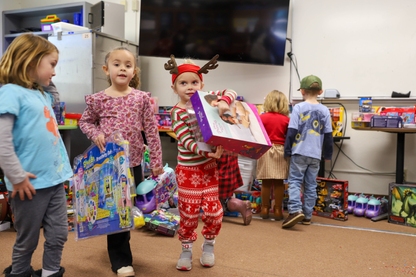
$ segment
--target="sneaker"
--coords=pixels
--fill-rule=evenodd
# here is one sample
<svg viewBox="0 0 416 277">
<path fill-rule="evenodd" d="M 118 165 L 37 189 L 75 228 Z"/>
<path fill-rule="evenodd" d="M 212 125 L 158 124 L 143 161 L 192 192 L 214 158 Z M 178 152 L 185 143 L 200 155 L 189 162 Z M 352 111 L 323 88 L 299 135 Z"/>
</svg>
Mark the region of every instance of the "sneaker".
<svg viewBox="0 0 416 277">
<path fill-rule="evenodd" d="M 117 276 L 120 277 L 130 277 L 135 276 L 135 274 L 134 270 L 132 266 L 124 266 L 126 267 L 121 267 L 121 268 L 117 270 Z"/>
<path fill-rule="evenodd" d="M 310 225 L 311 223 L 311 219 L 307 219 L 305 218 L 300 222 L 304 225 Z"/>
<path fill-rule="evenodd" d="M 296 225 L 297 223 L 301 221 L 305 218 L 304 214 L 300 212 L 295 212 L 297 213 L 289 214 L 289 215 L 284 221 L 282 224 L 282 228 L 290 228 Z"/>
<path fill-rule="evenodd" d="M 192 268 L 192 252 L 188 250 L 183 250 L 177 263 L 176 267 L 178 270 L 185 271 L 190 271 Z"/>
<path fill-rule="evenodd" d="M 215 263 L 214 248 L 214 242 L 207 243 L 205 242 L 202 246 L 202 255 L 200 259 L 200 262 L 202 266 L 207 267 L 213 267 Z"/>
</svg>

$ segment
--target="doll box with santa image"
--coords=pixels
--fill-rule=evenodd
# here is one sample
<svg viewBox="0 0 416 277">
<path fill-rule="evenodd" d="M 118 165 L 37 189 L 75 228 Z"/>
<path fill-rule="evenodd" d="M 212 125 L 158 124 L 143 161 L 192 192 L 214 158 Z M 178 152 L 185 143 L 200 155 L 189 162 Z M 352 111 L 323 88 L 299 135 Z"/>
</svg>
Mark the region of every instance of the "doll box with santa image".
<svg viewBox="0 0 416 277">
<path fill-rule="evenodd" d="M 271 147 L 271 143 L 258 114 L 256 106 L 245 102 L 235 101 L 230 105 L 230 112 L 220 117 L 217 107 L 212 106 L 211 102 L 217 100 L 217 96 L 201 91 L 197 91 L 190 99 L 195 116 L 204 142 L 212 146 L 222 145 L 225 149 L 253 159 L 258 159 Z"/>
</svg>

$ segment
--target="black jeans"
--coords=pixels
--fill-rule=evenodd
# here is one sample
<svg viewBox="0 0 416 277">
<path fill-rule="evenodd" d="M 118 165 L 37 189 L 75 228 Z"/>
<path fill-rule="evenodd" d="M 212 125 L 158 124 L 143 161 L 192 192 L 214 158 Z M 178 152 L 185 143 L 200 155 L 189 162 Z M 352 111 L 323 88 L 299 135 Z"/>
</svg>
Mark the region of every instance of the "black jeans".
<svg viewBox="0 0 416 277">
<path fill-rule="evenodd" d="M 107 248 L 111 264 L 112 271 L 116 273 L 119 268 L 127 266 L 132 266 L 132 254 L 130 246 L 130 231 L 125 231 L 127 232 L 123 232 L 107 235 Z M 132 168 L 132 169 L 136 187 L 142 181 L 143 177 L 141 165 L 137 166 Z"/>
</svg>

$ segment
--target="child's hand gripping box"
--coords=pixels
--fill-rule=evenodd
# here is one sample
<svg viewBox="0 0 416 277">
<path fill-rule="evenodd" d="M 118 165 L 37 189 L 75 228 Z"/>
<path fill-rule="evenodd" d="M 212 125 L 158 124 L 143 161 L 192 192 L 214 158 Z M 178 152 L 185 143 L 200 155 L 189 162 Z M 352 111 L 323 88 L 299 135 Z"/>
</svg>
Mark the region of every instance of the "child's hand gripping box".
<svg viewBox="0 0 416 277">
<path fill-rule="evenodd" d="M 220 116 L 218 109 L 210 104 L 212 101 L 217 100 L 217 96 L 200 91 L 197 91 L 191 98 L 192 105 L 204 142 L 214 146 L 221 145 L 227 150 L 231 151 L 250 158 L 257 159 L 263 155 L 271 146 L 271 143 L 258 114 L 256 106 L 245 102 L 235 101 L 230 105 L 230 112 Z"/>
<path fill-rule="evenodd" d="M 164 173 L 155 179 L 157 183 L 155 188 L 156 202 L 156 210 L 162 209 L 166 209 L 175 208 L 178 206 L 178 197 L 176 177 L 174 170 L 166 165 L 164 167 Z"/>
</svg>

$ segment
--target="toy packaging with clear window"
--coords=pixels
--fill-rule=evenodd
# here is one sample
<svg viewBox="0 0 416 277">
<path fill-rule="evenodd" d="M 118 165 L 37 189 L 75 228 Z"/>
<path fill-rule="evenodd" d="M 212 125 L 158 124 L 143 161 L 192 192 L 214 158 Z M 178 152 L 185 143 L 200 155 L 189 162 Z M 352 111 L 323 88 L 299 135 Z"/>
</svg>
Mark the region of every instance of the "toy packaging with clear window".
<svg viewBox="0 0 416 277">
<path fill-rule="evenodd" d="M 129 168 L 128 149 L 128 142 L 122 139 L 122 137 L 117 133 L 113 135 L 112 141 L 106 143 L 105 151 L 101 152 L 98 147 L 94 145 L 89 147 L 84 153 L 75 158 L 74 163 L 74 175 L 72 179 L 73 199 L 75 212 L 74 216 L 75 222 L 76 240 L 88 238 L 96 236 L 127 231 L 134 227 L 132 213 L 132 197 L 135 192 L 134 179 Z"/>
</svg>

